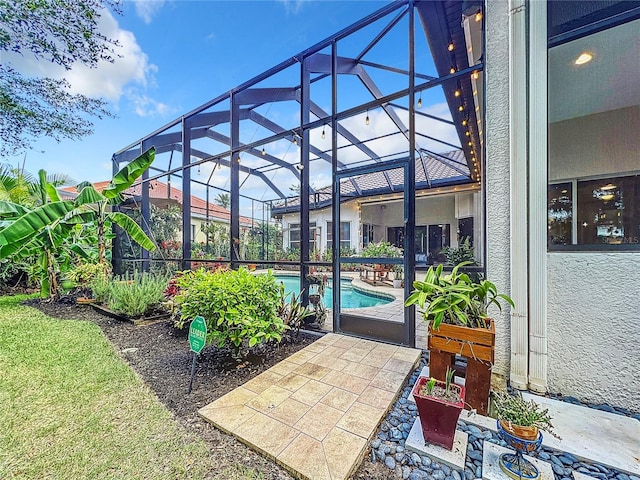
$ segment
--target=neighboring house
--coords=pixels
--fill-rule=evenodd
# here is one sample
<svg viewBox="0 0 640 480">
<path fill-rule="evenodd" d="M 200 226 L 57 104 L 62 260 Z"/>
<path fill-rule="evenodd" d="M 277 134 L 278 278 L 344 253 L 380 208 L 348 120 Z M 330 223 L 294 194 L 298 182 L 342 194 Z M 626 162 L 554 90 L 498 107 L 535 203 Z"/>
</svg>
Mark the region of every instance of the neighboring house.
<svg viewBox="0 0 640 480">
<path fill-rule="evenodd" d="M 192 194 L 191 199 L 191 215 L 190 228 L 192 241 L 198 243 L 206 243 L 206 237 L 201 228 L 208 223 L 229 224 L 230 220 L 230 211 L 220 206 L 208 202 Z M 157 180 L 151 180 L 149 184 L 149 192 L 150 202 L 160 208 L 165 208 L 169 205 L 176 205 L 181 206 L 183 194 L 181 190 Z M 135 185 L 125 191 L 126 202 L 130 204 L 141 203 L 141 185 Z M 63 198 L 73 198 L 77 192 L 75 187 L 63 187 L 59 189 Z M 245 217 L 240 217 L 241 228 L 251 228 L 253 224 L 251 218 Z M 110 181 L 101 181 L 93 184 L 97 190 L 101 191 L 107 187 Z M 179 234 L 177 240 L 181 239 L 181 235 Z"/>
<path fill-rule="evenodd" d="M 437 156 L 424 154 L 416 159 L 416 222 L 415 233 L 416 259 L 419 264 L 431 263 L 438 258 L 443 247 L 456 247 L 461 239 L 468 238 L 476 248 L 476 255 L 480 259 L 483 253 L 480 188 L 476 184 L 468 182 L 469 173 L 462 151 L 455 150 Z M 340 247 L 358 252 L 372 242 L 387 241 L 399 247 L 403 247 L 405 228 L 403 222 L 403 199 L 404 179 L 402 175 L 385 175 L 381 173 L 370 173 L 341 181 L 340 232 Z M 332 230 L 332 186 L 316 189 L 310 196 L 310 251 L 324 252 L 333 247 Z M 283 249 L 300 249 L 299 196 L 273 205 L 272 215 L 281 220 L 283 229 Z"/>
</svg>

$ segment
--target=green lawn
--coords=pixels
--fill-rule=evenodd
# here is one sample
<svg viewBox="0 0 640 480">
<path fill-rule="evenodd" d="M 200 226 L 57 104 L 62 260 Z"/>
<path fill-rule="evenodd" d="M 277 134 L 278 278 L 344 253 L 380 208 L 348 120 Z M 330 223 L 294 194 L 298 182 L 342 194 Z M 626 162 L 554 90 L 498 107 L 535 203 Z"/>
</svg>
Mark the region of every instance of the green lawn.
<svg viewBox="0 0 640 480">
<path fill-rule="evenodd" d="M 171 414 L 135 374 L 116 354 L 98 327 L 90 322 L 53 319 L 32 308 L 18 305 L 22 297 L 2 297 L 0 301 L 0 478 L 107 479 L 150 479 L 203 478 L 207 472 L 215 472 L 215 461 L 204 442 L 179 426 L 172 418 Z M 241 472 L 238 478 L 257 478 L 254 471 Z"/>
</svg>

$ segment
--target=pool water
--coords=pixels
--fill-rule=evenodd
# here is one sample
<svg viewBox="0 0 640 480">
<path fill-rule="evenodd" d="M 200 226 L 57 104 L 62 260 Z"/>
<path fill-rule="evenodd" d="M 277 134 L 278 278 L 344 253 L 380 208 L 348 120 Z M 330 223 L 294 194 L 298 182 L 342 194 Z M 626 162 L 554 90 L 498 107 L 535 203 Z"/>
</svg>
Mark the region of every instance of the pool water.
<svg viewBox="0 0 640 480">
<path fill-rule="evenodd" d="M 341 289 L 341 304 L 342 308 L 358 308 L 369 307 L 391 303 L 391 299 L 370 295 L 354 289 L 349 280 L 342 280 L 340 285 Z M 300 290 L 300 280 L 298 276 L 275 275 L 277 280 L 285 285 L 285 293 L 294 292 L 298 294 Z M 333 296 L 332 279 L 329 279 L 329 283 L 325 291 L 324 303 L 328 308 L 332 308 Z"/>
</svg>

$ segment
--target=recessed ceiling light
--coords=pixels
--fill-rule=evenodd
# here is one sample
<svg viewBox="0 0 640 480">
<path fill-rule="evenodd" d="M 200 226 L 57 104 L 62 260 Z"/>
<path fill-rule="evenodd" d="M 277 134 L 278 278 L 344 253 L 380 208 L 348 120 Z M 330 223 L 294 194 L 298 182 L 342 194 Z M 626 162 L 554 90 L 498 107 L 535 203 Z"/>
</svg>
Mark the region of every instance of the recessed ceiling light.
<svg viewBox="0 0 640 480">
<path fill-rule="evenodd" d="M 587 52 L 582 52 L 579 56 L 575 61 L 574 63 L 577 65 L 581 65 L 585 64 L 589 62 L 593 59 L 593 55 L 592 54 Z"/>
</svg>

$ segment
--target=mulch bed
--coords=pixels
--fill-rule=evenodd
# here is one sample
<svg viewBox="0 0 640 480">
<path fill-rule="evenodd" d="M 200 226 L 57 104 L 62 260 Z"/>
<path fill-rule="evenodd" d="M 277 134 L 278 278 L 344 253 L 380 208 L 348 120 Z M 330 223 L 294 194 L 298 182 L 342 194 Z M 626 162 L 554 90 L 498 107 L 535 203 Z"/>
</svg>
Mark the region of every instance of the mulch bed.
<svg viewBox="0 0 640 480">
<path fill-rule="evenodd" d="M 195 431 L 207 443 L 221 470 L 239 464 L 253 468 L 259 472 L 265 480 L 293 479 L 291 475 L 273 462 L 266 459 L 232 437 L 221 432 L 198 416 L 196 411 L 313 342 L 318 337 L 308 334 L 301 333 L 298 339 L 250 352 L 241 362 L 233 359 L 229 350 L 208 347 L 203 350 L 197 363 L 192 393 L 187 395 L 193 355 L 189 350 L 187 332 L 174 329 L 169 321 L 165 321 L 143 326 L 137 326 L 102 315 L 89 306 L 31 300 L 26 303 L 55 318 L 91 321 L 98 325 L 123 359 L 134 369 L 168 409 L 173 412 L 179 422 L 191 431 Z M 373 464 L 366 458 L 352 478 L 360 480 L 379 480 L 395 478 L 394 474 L 379 463 Z M 211 471 L 208 478 L 219 478 L 219 471 Z"/>
</svg>

